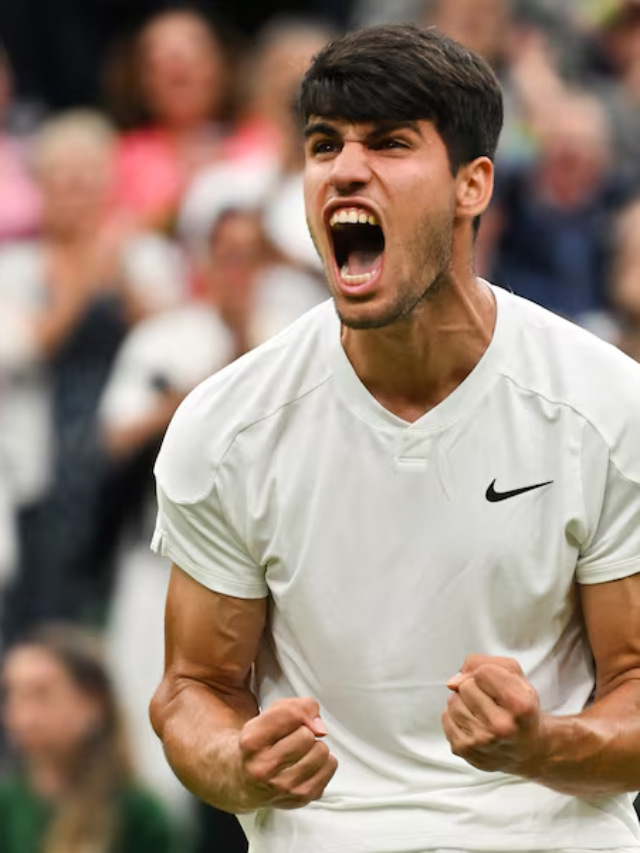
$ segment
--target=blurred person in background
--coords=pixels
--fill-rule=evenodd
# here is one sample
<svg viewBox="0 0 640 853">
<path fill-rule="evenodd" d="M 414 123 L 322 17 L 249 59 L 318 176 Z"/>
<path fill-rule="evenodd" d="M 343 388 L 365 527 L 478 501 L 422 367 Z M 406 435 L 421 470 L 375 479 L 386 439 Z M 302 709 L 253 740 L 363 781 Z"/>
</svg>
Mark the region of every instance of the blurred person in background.
<svg viewBox="0 0 640 853">
<path fill-rule="evenodd" d="M 217 213 L 208 230 L 207 242 L 199 267 L 199 285 L 206 301 L 215 308 L 233 336 L 234 358 L 242 355 L 272 337 L 328 296 L 327 291 L 320 282 L 306 271 L 293 265 L 268 237 L 263 211 L 248 206 L 235 208 L 230 207 Z"/>
<path fill-rule="evenodd" d="M 143 475 L 140 510 L 130 517 L 120 550 L 118 582 L 109 630 L 109 650 L 129 718 L 134 726 L 136 758 L 146 781 L 175 808 L 182 809 L 189 806 L 165 760 L 162 748 L 148 724 L 148 701 L 163 672 L 163 606 L 169 578 L 170 562 L 159 563 L 148 548 L 155 521 L 156 507 L 151 468 L 165 430 L 178 404 L 197 384 L 236 358 L 280 331 L 328 295 L 314 278 L 289 264 L 268 239 L 262 222 L 262 189 L 239 168 L 230 166 L 220 177 L 217 198 L 212 197 L 201 239 L 199 298 L 188 305 L 144 321 L 131 332 L 121 350 L 100 407 L 101 436 L 108 453 L 119 466 L 125 484 Z M 202 836 L 222 845 L 226 853 L 246 849 L 246 842 L 235 818 L 201 807 L 201 818 L 209 826 Z M 131 495 L 131 486 L 123 486 L 119 491 Z"/>
<path fill-rule="evenodd" d="M 479 54 L 490 63 L 501 84 L 505 105 L 505 124 L 497 155 L 497 167 L 533 161 L 537 153 L 532 131 L 547 103 L 565 90 L 564 77 L 575 63 L 570 56 L 575 48 L 575 41 L 565 37 L 561 50 L 552 41 L 553 26 L 559 27 L 562 20 L 558 14 L 550 21 L 542 19 L 531 10 L 527 13 L 516 0 L 423 0 L 420 23 L 435 26 L 441 31 Z"/>
<path fill-rule="evenodd" d="M 481 229 L 479 243 L 492 280 L 535 302 L 568 318 L 597 330 L 597 324 L 607 310 L 614 216 L 624 203 L 626 190 L 620 184 L 612 167 L 610 132 L 606 114 L 598 100 L 585 93 L 578 92 L 562 96 L 548 105 L 545 120 L 538 123 L 539 158 L 533 165 L 501 171 L 498 176 L 494 200 Z"/>
<path fill-rule="evenodd" d="M 640 188 L 640 5 L 636 2 L 622 2 L 614 0 L 605 7 L 596 18 L 590 35 L 594 53 L 590 83 L 591 88 L 599 94 L 611 120 L 617 167 L 627 181 Z"/>
<path fill-rule="evenodd" d="M 258 34 L 255 48 L 247 55 L 239 95 L 240 100 L 238 126 L 224 146 L 224 157 L 230 159 L 264 159 L 280 162 L 287 156 L 292 132 L 291 114 L 301 80 L 313 57 L 333 37 L 333 31 L 325 24 L 305 19 L 278 17 L 270 21 Z"/>
<path fill-rule="evenodd" d="M 221 37 L 206 18 L 194 10 L 178 10 L 157 13 L 142 28 L 135 43 L 132 61 L 121 57 L 112 68 L 111 87 L 112 113 L 129 131 L 124 134 L 119 145 L 117 198 L 120 207 L 137 221 L 154 228 L 170 229 L 184 188 L 195 172 L 219 156 L 223 127 L 222 119 L 229 95 L 229 69 Z"/>
<path fill-rule="evenodd" d="M 636 360 L 640 362 L 640 197 L 629 204 L 622 213 L 617 223 L 616 236 L 614 274 L 612 283 L 611 300 L 620 324 L 620 333 L 617 342 L 621 349 Z"/>
<path fill-rule="evenodd" d="M 77 629 L 57 626 L 43 629 L 13 648 L 5 658 L 2 679 L 4 699 L 3 722 L 15 758 L 16 770 L 0 782 L 0 850 L 4 853 L 186 853 L 187 842 L 179 843 L 174 828 L 161 806 L 136 783 L 116 698 L 98 643 Z"/>
<path fill-rule="evenodd" d="M 12 74 L 6 54 L 0 44 L 0 245 L 9 240 L 33 235 L 39 227 L 41 215 L 40 197 L 28 171 L 25 140 L 5 129 L 3 120 L 9 108 L 12 97 Z"/>
<path fill-rule="evenodd" d="M 97 609 L 104 590 L 88 555 L 100 524 L 99 493 L 107 469 L 96 439 L 95 412 L 117 351 L 130 325 L 149 313 L 175 303 L 180 295 L 180 267 L 176 250 L 160 237 L 134 233 L 114 215 L 111 204 L 116 136 L 108 123 L 97 114 L 80 112 L 61 115 L 46 124 L 34 142 L 34 171 L 43 199 L 44 226 L 41 238 L 6 247 L 0 253 L 0 383 L 3 389 L 0 410 L 0 437 L 10 469 L 8 481 L 18 508 L 19 569 L 6 606 L 4 626 L 9 641 L 38 621 L 54 618 L 79 618 L 81 610 Z"/>
</svg>

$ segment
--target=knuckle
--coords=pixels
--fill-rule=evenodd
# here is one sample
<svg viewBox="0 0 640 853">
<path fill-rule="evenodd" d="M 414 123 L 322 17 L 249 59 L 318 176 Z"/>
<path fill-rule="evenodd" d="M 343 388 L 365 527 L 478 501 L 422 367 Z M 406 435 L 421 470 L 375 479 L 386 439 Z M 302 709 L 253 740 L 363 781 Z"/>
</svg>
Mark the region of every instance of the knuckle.
<svg viewBox="0 0 640 853">
<path fill-rule="evenodd" d="M 270 780 L 270 787 L 271 789 L 277 797 L 290 797 L 295 795 L 287 781 L 280 777 L 276 777 Z"/>
<path fill-rule="evenodd" d="M 330 751 L 328 746 L 325 742 L 321 741 L 314 741 L 313 751 L 316 753 L 316 757 L 324 763 L 329 755 L 330 755 Z"/>
<path fill-rule="evenodd" d="M 240 733 L 239 742 L 240 751 L 244 754 L 249 754 L 255 752 L 258 748 L 258 739 L 254 732 L 254 726 L 249 727 L 248 723 Z"/>
<path fill-rule="evenodd" d="M 505 719 L 494 723 L 493 727 L 495 735 L 498 739 L 505 740 L 512 738 L 516 734 L 517 728 L 513 719 Z"/>
<path fill-rule="evenodd" d="M 270 783 L 275 770 L 273 763 L 265 760 L 252 763 L 248 770 L 253 779 L 260 784 L 265 784 Z"/>
</svg>

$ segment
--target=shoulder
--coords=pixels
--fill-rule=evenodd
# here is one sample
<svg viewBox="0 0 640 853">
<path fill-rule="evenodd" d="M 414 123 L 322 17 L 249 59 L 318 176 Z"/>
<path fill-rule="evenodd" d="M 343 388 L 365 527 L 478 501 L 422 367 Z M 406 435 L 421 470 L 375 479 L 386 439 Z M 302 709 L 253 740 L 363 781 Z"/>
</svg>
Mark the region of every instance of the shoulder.
<svg viewBox="0 0 640 853">
<path fill-rule="evenodd" d="M 188 503 L 199 499 L 211 490 L 218 469 L 238 435 L 247 432 L 255 425 L 279 414 L 323 385 L 331 375 L 329 364 L 324 355 L 326 337 L 331 328 L 339 326 L 332 302 L 328 301 L 308 312 L 278 335 L 218 372 L 197 387 L 180 406 L 167 432 L 155 468 L 156 478 L 169 498 L 177 502 Z"/>
<path fill-rule="evenodd" d="M 523 392 L 538 396 L 552 404 L 569 409 L 599 433 L 609 450 L 612 460 L 623 470 L 636 470 L 636 477 L 640 478 L 640 459 L 634 461 L 634 436 L 640 428 L 640 365 L 615 347 L 576 325 L 523 299 L 507 294 L 500 301 L 507 306 L 509 321 L 512 325 L 510 356 L 503 365 L 502 374 Z"/>
</svg>

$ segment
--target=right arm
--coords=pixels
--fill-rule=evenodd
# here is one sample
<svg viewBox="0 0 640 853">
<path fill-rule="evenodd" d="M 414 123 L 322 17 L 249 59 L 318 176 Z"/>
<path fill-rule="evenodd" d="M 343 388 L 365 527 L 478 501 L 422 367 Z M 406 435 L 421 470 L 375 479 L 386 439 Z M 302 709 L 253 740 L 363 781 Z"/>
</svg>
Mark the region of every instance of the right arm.
<svg viewBox="0 0 640 853">
<path fill-rule="evenodd" d="M 261 714 L 250 686 L 251 673 L 266 622 L 266 599 L 237 599 L 207 589 L 174 565 L 168 593 L 166 617 L 166 661 L 164 678 L 151 703 L 151 721 L 163 744 L 167 758 L 177 776 L 192 793 L 215 807 L 236 814 L 265 807 L 296 808 L 320 797 L 338 764 L 320 738 L 326 733 L 313 698 L 282 699 Z"/>
</svg>

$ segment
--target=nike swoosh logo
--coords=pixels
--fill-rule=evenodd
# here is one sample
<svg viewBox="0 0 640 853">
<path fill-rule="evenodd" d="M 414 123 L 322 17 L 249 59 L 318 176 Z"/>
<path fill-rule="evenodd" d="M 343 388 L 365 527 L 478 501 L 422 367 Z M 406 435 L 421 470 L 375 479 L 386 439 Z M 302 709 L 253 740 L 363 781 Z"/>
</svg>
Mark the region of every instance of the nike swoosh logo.
<svg viewBox="0 0 640 853">
<path fill-rule="evenodd" d="M 548 481 L 517 489 L 504 492 L 497 492 L 494 487 L 496 480 L 494 480 L 487 489 L 485 496 L 488 502 L 500 502 L 539 488 L 552 484 L 555 481 Z"/>
</svg>

